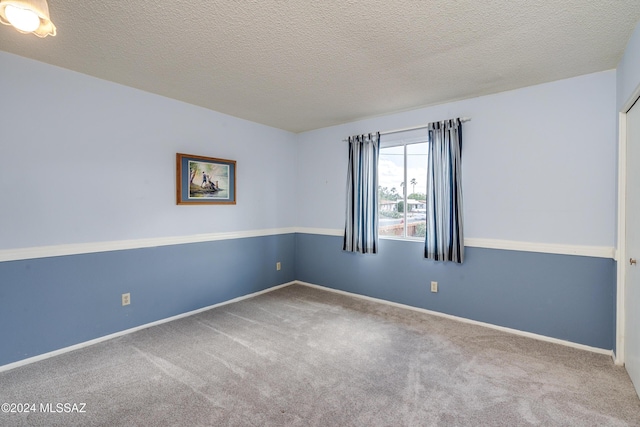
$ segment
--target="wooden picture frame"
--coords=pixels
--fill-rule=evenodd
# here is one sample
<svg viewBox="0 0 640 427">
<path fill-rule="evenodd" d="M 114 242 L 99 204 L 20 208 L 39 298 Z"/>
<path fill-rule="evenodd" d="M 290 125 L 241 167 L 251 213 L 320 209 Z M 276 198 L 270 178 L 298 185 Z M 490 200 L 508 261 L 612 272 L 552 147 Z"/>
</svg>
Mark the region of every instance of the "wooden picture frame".
<svg viewBox="0 0 640 427">
<path fill-rule="evenodd" d="M 224 159 L 177 153 L 176 158 L 176 171 L 177 205 L 183 205 L 236 204 L 236 161 Z"/>
</svg>

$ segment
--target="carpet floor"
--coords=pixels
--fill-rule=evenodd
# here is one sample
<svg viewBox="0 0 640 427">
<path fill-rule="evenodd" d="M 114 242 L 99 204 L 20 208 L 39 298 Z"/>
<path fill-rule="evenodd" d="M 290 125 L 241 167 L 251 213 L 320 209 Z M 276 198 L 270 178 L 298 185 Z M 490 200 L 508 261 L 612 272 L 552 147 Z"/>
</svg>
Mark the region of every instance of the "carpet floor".
<svg viewBox="0 0 640 427">
<path fill-rule="evenodd" d="M 0 413 L 0 426 L 11 426 L 437 426 L 640 426 L 640 402 L 624 369 L 613 364 L 611 357 L 500 332 L 495 330 L 295 284 L 262 295 L 140 331 L 0 374 L 0 403 L 33 404 L 28 412 Z"/>
</svg>

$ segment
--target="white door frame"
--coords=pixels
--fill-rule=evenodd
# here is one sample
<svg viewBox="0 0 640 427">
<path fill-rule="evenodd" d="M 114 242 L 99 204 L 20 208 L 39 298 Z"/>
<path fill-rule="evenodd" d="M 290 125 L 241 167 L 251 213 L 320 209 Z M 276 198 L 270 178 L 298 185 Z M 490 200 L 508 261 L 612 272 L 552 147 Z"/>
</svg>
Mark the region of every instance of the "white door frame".
<svg viewBox="0 0 640 427">
<path fill-rule="evenodd" d="M 618 212 L 617 219 L 617 247 L 615 259 L 617 262 L 617 270 L 616 274 L 617 280 L 616 323 L 616 348 L 614 360 L 617 365 L 624 365 L 625 341 L 625 301 L 626 279 L 626 264 L 627 260 L 626 247 L 626 186 L 627 173 L 626 169 L 627 153 L 627 113 L 640 97 L 640 83 L 618 113 L 618 201 L 617 208 Z"/>
</svg>

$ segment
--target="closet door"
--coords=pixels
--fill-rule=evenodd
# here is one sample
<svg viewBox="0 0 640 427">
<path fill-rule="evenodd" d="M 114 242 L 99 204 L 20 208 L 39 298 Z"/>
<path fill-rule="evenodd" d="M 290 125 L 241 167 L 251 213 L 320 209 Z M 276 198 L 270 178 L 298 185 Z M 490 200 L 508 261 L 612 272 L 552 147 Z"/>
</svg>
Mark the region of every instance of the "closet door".
<svg viewBox="0 0 640 427">
<path fill-rule="evenodd" d="M 640 395 L 640 265 L 637 264 L 640 260 L 640 100 L 636 102 L 627 115 L 626 210 L 625 216 L 626 232 L 626 260 L 618 260 L 626 263 L 625 306 L 625 365 L 638 394 Z"/>
</svg>

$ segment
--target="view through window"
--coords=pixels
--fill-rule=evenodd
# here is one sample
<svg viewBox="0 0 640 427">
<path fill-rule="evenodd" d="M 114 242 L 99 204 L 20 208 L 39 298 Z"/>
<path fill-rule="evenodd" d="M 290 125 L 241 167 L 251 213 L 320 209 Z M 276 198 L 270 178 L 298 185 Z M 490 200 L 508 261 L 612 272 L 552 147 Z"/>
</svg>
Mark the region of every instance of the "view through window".
<svg viewBox="0 0 640 427">
<path fill-rule="evenodd" d="M 417 142 L 395 141 L 381 144 L 379 163 L 378 189 L 379 195 L 379 236 L 384 236 L 413 239 L 421 239 L 425 237 L 426 229 L 426 186 L 428 145 L 425 138 Z"/>
</svg>

